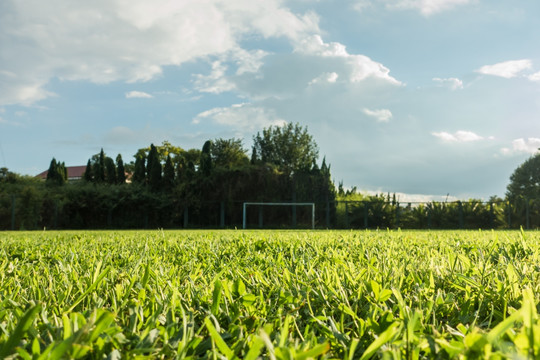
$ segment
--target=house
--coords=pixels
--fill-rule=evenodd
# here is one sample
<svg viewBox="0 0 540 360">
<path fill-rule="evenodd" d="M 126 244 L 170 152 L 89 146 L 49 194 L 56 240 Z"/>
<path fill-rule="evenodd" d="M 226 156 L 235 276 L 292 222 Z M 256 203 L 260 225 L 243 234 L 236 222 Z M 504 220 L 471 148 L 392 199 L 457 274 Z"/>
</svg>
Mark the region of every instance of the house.
<svg viewBox="0 0 540 360">
<path fill-rule="evenodd" d="M 86 165 L 82 165 L 84 166 L 70 166 L 66 167 L 67 173 L 67 180 L 70 181 L 74 181 L 81 180 L 83 177 L 84 173 L 86 170 Z M 35 176 L 42 179 L 45 180 L 47 179 L 48 170 L 47 170 Z"/>
</svg>

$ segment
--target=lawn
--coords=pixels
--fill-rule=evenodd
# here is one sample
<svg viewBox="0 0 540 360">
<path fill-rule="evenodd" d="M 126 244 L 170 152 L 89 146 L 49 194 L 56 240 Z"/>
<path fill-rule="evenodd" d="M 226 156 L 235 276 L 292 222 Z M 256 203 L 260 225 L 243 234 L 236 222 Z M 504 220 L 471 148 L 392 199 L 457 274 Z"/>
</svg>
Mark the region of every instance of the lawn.
<svg viewBox="0 0 540 360">
<path fill-rule="evenodd" d="M 372 358 L 512 358 L 540 358 L 540 323 L 537 313 L 540 296 L 540 232 L 511 231 L 166 231 L 143 231 L 1 232 L 0 240 L 0 358 L 88 358 L 97 359 L 164 358 L 240 358 L 245 359 Z"/>
</svg>

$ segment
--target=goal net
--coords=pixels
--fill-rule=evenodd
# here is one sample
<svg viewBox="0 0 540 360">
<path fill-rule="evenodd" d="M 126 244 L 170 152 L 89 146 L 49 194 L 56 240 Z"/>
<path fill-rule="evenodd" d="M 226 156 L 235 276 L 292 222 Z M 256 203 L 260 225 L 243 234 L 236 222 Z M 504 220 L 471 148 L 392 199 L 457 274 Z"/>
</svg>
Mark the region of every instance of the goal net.
<svg viewBox="0 0 540 360">
<path fill-rule="evenodd" d="M 292 207 L 292 220 L 293 226 L 296 226 L 296 207 L 311 207 L 311 228 L 314 229 L 315 227 L 315 203 L 297 202 L 288 202 L 284 203 L 276 202 L 243 202 L 243 229 L 247 228 L 248 207 L 253 206 L 259 207 L 258 219 L 259 227 L 262 227 L 263 219 L 262 211 L 263 207 Z"/>
</svg>

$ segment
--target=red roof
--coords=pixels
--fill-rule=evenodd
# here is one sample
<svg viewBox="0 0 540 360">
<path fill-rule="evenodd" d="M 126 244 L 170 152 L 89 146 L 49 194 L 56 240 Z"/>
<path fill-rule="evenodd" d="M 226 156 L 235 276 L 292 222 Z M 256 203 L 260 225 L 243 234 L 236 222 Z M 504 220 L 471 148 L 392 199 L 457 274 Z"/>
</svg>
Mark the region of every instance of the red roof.
<svg viewBox="0 0 540 360">
<path fill-rule="evenodd" d="M 66 167 L 67 171 L 68 180 L 71 179 L 80 179 L 84 176 L 83 175 L 86 170 L 86 165 L 82 165 L 84 166 L 72 166 Z M 45 171 L 35 176 L 40 178 L 45 179 L 47 178 L 48 170 Z"/>
</svg>

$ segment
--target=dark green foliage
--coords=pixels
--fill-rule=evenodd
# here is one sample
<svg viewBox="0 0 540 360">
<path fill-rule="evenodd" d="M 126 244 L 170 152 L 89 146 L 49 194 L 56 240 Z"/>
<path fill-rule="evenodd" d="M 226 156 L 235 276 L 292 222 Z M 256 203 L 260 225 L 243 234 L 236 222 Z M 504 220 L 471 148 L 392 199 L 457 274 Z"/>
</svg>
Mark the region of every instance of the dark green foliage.
<svg viewBox="0 0 540 360">
<path fill-rule="evenodd" d="M 206 177 L 210 176 L 213 166 L 212 161 L 212 157 L 211 153 L 212 149 L 212 142 L 209 140 L 204 143 L 201 153 L 200 158 L 200 170 L 202 174 Z"/>
<path fill-rule="evenodd" d="M 167 157 L 164 168 L 163 177 L 163 185 L 164 189 L 169 191 L 174 187 L 175 181 L 175 172 L 173 163 L 171 158 L 168 154 Z"/>
<path fill-rule="evenodd" d="M 186 159 L 182 158 L 176 163 L 175 173 L 175 177 L 176 181 L 180 183 L 184 178 L 185 171 L 187 164 L 186 166 L 185 160 Z"/>
<path fill-rule="evenodd" d="M 194 166 L 199 165 L 199 163 L 201 155 L 201 150 L 197 149 L 189 149 L 182 154 L 182 156 L 185 160 L 186 164 L 187 163 L 191 162 Z"/>
<path fill-rule="evenodd" d="M 15 183 L 19 181 L 20 181 L 21 177 L 20 175 L 13 172 L 9 171 L 9 169 L 5 167 L 1 167 L 3 168 L 0 168 L 0 183 Z"/>
<path fill-rule="evenodd" d="M 353 196 L 358 195 L 349 191 L 349 195 L 339 196 L 337 213 L 338 227 L 367 228 L 446 229 L 494 229 L 503 228 L 508 226 L 505 220 L 505 212 L 511 209 L 508 204 L 500 200 L 496 202 L 487 202 L 477 199 L 471 199 L 466 201 L 415 203 L 400 204 L 396 196 L 388 194 L 365 195 L 360 198 Z M 524 215 L 517 223 L 525 225 Z M 540 220 L 534 223 L 540 225 Z"/>
<path fill-rule="evenodd" d="M 146 182 L 146 170 L 145 163 L 146 159 L 145 159 L 144 155 L 138 154 L 135 161 L 134 170 L 132 180 L 134 184 L 145 184 Z"/>
<path fill-rule="evenodd" d="M 83 177 L 84 181 L 88 182 L 92 182 L 93 181 L 93 177 L 92 164 L 91 160 L 89 159 L 87 163 L 85 171 Z"/>
<path fill-rule="evenodd" d="M 93 170 L 94 172 L 94 181 L 100 183 L 106 182 L 105 181 L 105 175 L 106 171 L 105 166 L 105 154 L 102 147 L 100 153 L 96 156 L 94 158 Z"/>
<path fill-rule="evenodd" d="M 67 171 L 64 163 L 57 162 L 54 157 L 51 161 L 47 174 L 46 183 L 52 185 L 63 185 L 67 180 Z"/>
<path fill-rule="evenodd" d="M 195 165 L 193 161 L 189 161 L 186 166 L 185 176 L 188 181 L 193 179 L 195 176 Z"/>
<path fill-rule="evenodd" d="M 152 191 L 156 191 L 160 189 L 162 180 L 162 168 L 158 154 L 157 149 L 152 143 L 151 148 L 148 157 L 147 167 L 148 171 L 148 176 L 147 181 L 148 185 Z"/>
<path fill-rule="evenodd" d="M 64 184 L 66 182 L 68 178 L 67 169 L 64 162 L 62 162 L 59 167 L 59 171 L 60 175 L 63 179 Z"/>
<path fill-rule="evenodd" d="M 220 138 L 213 141 L 211 151 L 211 156 L 214 166 L 217 167 L 228 168 L 228 169 L 241 167 L 247 165 L 248 159 L 245 149 L 243 147 L 241 139 L 224 139 Z"/>
<path fill-rule="evenodd" d="M 50 165 L 47 172 L 47 176 L 46 179 L 47 183 L 51 183 L 55 181 L 58 174 L 56 158 L 53 158 L 50 163 Z"/>
<path fill-rule="evenodd" d="M 100 153 L 93 155 L 92 158 L 88 160 L 85 172 L 82 178 L 87 182 L 101 183 L 112 184 L 116 184 L 118 181 L 118 171 L 116 166 L 114 160 L 106 155 L 103 149 L 101 149 Z"/>
<path fill-rule="evenodd" d="M 540 199 L 540 152 L 536 155 L 531 157 L 518 167 L 511 176 L 509 185 L 507 187 L 507 200 L 514 201 L 519 198 L 524 199 Z"/>
<path fill-rule="evenodd" d="M 252 152 L 250 160 L 250 164 L 253 165 L 255 165 L 258 161 L 258 156 L 257 151 L 255 146 L 252 147 Z"/>
<path fill-rule="evenodd" d="M 167 156 L 170 156 L 174 163 L 181 158 L 183 158 L 187 152 L 180 147 L 175 146 L 171 144 L 167 141 L 163 141 L 161 145 L 157 146 L 154 146 L 160 163 L 165 163 Z M 152 145 L 151 146 L 144 148 L 139 149 L 136 154 L 135 157 L 141 156 L 148 159 L 150 151 L 151 151 Z"/>
<path fill-rule="evenodd" d="M 121 154 L 118 154 L 116 158 L 116 166 L 117 172 L 116 179 L 118 184 L 125 184 L 126 180 L 126 172 L 122 158 Z"/>
<path fill-rule="evenodd" d="M 110 184 L 116 184 L 117 182 L 117 170 L 113 159 L 109 157 L 105 157 L 105 166 L 106 174 L 105 178 L 107 183 Z"/>
<path fill-rule="evenodd" d="M 318 156 L 318 147 L 311 135 L 307 132 L 307 128 L 303 128 L 298 124 L 294 125 L 290 123 L 282 127 L 272 126 L 263 130 L 261 135 L 259 132 L 254 138 L 254 160 L 260 160 L 264 163 L 270 163 L 276 165 L 279 169 L 287 174 L 291 174 L 296 171 L 308 171 L 317 160 Z"/>
</svg>

